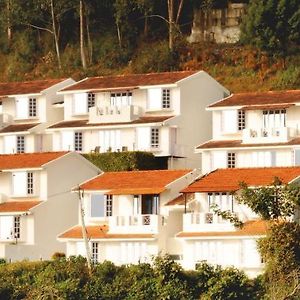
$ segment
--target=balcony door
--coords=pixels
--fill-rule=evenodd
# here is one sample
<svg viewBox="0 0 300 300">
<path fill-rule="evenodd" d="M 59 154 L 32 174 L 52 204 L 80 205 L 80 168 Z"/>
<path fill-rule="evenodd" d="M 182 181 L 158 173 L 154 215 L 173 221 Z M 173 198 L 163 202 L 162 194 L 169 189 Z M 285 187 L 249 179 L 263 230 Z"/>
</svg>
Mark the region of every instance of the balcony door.
<svg viewBox="0 0 300 300">
<path fill-rule="evenodd" d="M 142 195 L 141 200 L 141 211 L 142 215 L 157 214 L 158 214 L 159 206 L 159 196 L 155 195 Z"/>
</svg>

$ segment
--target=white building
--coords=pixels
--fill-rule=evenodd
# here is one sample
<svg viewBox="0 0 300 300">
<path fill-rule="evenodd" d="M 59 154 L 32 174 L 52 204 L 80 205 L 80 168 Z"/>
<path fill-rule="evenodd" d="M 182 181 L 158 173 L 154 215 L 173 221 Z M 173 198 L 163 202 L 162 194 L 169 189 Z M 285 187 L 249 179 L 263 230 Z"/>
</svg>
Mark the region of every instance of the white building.
<svg viewBox="0 0 300 300">
<path fill-rule="evenodd" d="M 63 100 L 62 96 L 56 94 L 58 90 L 73 83 L 73 79 L 51 79 L 47 80 L 43 80 L 23 82 L 0 83 L 0 153 L 4 154 L 32 152 L 48 151 L 52 149 L 52 138 L 45 134 L 45 128 L 63 119 L 63 114 L 62 110 L 56 108 L 54 104 Z"/>
<path fill-rule="evenodd" d="M 202 172 L 206 173 L 218 168 L 227 168 L 286 166 L 296 166 L 300 164 L 300 90 L 290 90 L 292 91 L 264 92 L 234 94 L 222 100 L 208 106 L 207 110 L 212 112 L 213 126 L 213 134 L 211 140 L 202 144 L 196 148 L 196 153 L 202 153 Z"/>
<path fill-rule="evenodd" d="M 199 263 L 204 261 L 211 264 L 224 266 L 233 266 L 245 271 L 251 276 L 255 276 L 263 270 L 263 264 L 258 251 L 256 241 L 265 235 L 267 230 L 268 225 L 265 221 L 259 220 L 257 216 L 247 206 L 239 204 L 232 193 L 237 192 L 240 188 L 239 183 L 244 182 L 250 187 L 256 187 L 267 186 L 273 183 L 275 177 L 281 179 L 284 184 L 299 182 L 300 167 L 275 167 L 271 168 L 262 168 L 218 169 L 204 176 L 183 190 L 185 199 L 181 204 L 185 203 L 183 219 L 183 228 L 181 232 L 177 234 L 177 238 L 183 242 L 183 259 L 182 263 L 185 269 L 193 269 Z M 244 221 L 244 226 L 240 229 L 235 228 L 233 224 L 219 216 L 214 212 L 211 206 L 213 204 L 217 205 L 222 211 L 228 211 L 236 214 L 240 220 Z"/>
<path fill-rule="evenodd" d="M 195 141 L 206 141 L 211 135 L 211 116 L 205 112 L 205 107 L 210 104 L 229 95 L 228 91 L 204 71 L 196 72 L 177 72 L 128 75 L 87 78 L 81 81 L 61 90 L 59 94 L 64 96 L 64 121 L 56 123 L 48 128 L 47 132 L 53 136 L 53 151 L 64 151 L 73 150 L 87 153 L 93 151 L 97 152 L 116 151 L 151 151 L 156 156 L 169 157 L 169 168 L 184 168 L 199 167 L 201 162 L 199 156 L 194 154 Z"/>
<path fill-rule="evenodd" d="M 34 260 L 43 259 L 49 259 L 54 252 L 65 252 L 65 245 L 56 241 L 57 234 L 73 225 L 78 223 L 78 196 L 71 192 L 71 188 L 85 180 L 99 174 L 99 169 L 75 152 L 45 152 L 43 153 L 35 153 L 0 155 L 0 257 L 11 261 L 26 259 Z"/>
<path fill-rule="evenodd" d="M 197 175 L 196 171 L 186 170 L 157 170 L 151 171 L 111 172 L 104 173 L 80 185 L 84 193 L 83 201 L 84 205 L 84 217 L 88 239 L 93 261 L 98 263 L 108 259 L 116 264 L 136 263 L 140 261 L 150 261 L 151 257 L 163 253 L 171 253 L 177 259 L 182 251 L 180 242 L 174 236 L 182 229 L 182 212 L 170 211 L 167 204 L 171 201 L 177 199 L 181 190 L 194 180 Z M 80 255 L 87 256 L 82 233 L 82 223 L 66 231 L 59 236 L 59 240 L 67 244 L 67 256 L 74 255 Z"/>
</svg>

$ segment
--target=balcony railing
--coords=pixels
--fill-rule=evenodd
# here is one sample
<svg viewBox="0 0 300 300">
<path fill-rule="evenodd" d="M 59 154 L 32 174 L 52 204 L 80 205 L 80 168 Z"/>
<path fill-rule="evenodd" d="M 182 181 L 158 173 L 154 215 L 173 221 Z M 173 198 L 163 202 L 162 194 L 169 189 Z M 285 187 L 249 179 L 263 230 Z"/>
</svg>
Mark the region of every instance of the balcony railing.
<svg viewBox="0 0 300 300">
<path fill-rule="evenodd" d="M 89 122 L 92 123 L 104 123 L 125 122 L 129 122 L 134 120 L 138 118 L 141 114 L 142 109 L 140 107 L 132 105 L 127 105 L 129 106 L 124 106 L 120 107 L 116 106 L 92 107 L 90 108 L 89 113 Z"/>
<path fill-rule="evenodd" d="M 229 221 L 224 219 L 216 214 L 209 212 L 205 212 L 207 213 L 187 213 L 183 215 L 183 230 L 188 232 L 189 231 L 195 231 L 193 232 L 202 231 L 221 231 L 234 230 L 234 226 Z"/>
<path fill-rule="evenodd" d="M 269 143 L 276 142 L 286 142 L 297 135 L 298 134 L 297 129 L 288 127 L 283 127 L 279 128 L 270 128 L 248 129 L 244 129 L 243 132 L 243 142 L 246 143 L 256 143 L 271 142 Z"/>
<path fill-rule="evenodd" d="M 161 221 L 161 216 L 156 215 L 152 214 L 146 215 L 139 215 L 119 216 L 115 216 L 109 217 L 109 232 L 137 233 L 154 233 L 158 232 Z"/>
</svg>

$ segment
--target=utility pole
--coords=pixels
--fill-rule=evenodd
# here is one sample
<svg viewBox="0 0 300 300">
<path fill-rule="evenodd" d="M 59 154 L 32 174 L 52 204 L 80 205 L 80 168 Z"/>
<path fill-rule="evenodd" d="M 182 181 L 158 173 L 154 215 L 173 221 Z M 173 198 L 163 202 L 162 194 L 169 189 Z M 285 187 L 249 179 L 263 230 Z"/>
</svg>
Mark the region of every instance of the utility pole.
<svg viewBox="0 0 300 300">
<path fill-rule="evenodd" d="M 84 241 L 85 245 L 87 262 L 89 271 L 91 274 L 91 256 L 89 244 L 87 236 L 87 232 L 85 224 L 84 215 L 85 215 L 84 210 L 82 198 L 83 193 L 83 189 L 82 191 L 79 185 L 78 186 L 78 191 L 80 207 L 80 211 L 82 228 L 82 234 Z"/>
</svg>

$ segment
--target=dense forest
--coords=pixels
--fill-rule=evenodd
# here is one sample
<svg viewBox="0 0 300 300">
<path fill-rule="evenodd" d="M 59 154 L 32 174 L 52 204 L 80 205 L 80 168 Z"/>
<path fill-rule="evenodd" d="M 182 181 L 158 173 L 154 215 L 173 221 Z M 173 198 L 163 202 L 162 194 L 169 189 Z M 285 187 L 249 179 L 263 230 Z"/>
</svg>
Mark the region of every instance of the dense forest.
<svg viewBox="0 0 300 300">
<path fill-rule="evenodd" d="M 0 0 L 0 53 L 1 81 L 29 80 L 41 78 L 70 76 L 77 80 L 87 76 L 103 75 L 114 73 L 122 74 L 192 69 L 204 69 L 233 91 L 299 88 L 300 69 L 299 65 L 300 58 L 299 54 L 300 10 L 298 0 L 270 0 L 230 1 L 248 3 L 248 12 L 242 21 L 242 28 L 241 42 L 236 45 L 218 45 L 211 43 L 188 44 L 187 37 L 191 31 L 194 9 L 200 9 L 205 11 L 215 8 L 227 7 L 227 0 L 82 0 L 72 0 Z"/>
</svg>

